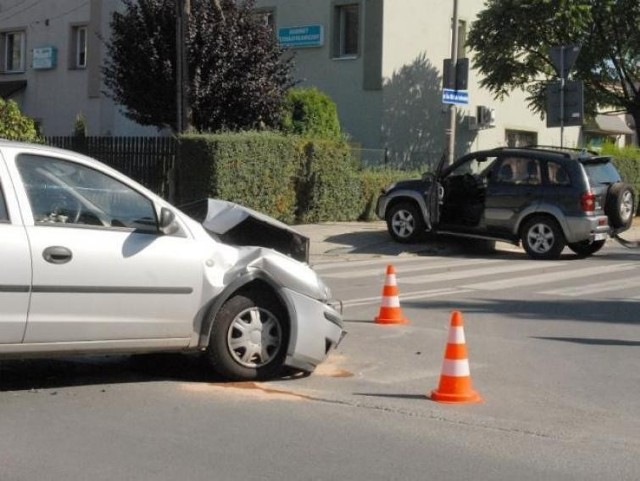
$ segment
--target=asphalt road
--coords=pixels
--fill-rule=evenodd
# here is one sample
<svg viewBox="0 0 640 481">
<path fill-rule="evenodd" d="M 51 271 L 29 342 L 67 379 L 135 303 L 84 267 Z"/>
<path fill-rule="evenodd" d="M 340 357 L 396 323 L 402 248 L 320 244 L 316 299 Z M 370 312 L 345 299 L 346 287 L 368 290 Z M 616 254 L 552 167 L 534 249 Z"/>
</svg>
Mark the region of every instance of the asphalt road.
<svg viewBox="0 0 640 481">
<path fill-rule="evenodd" d="M 213 377 L 196 358 L 175 355 L 3 362 L 0 366 L 0 480 L 147 480 L 183 479 L 310 480 L 468 479 L 491 480 L 637 480 L 640 472 L 640 309 L 640 253 L 609 243 L 599 255 L 583 260 L 567 253 L 557 262 L 531 262 L 521 250 L 501 245 L 497 252 L 479 254 L 445 240 L 413 246 L 392 245 L 376 223 L 340 232 L 345 226 L 313 226 L 312 262 L 342 301 L 349 334 L 335 353 L 311 376 L 260 383 L 229 384 Z M 456 308 L 463 316 L 473 384 L 485 401 L 479 404 L 450 405 L 433 402 L 426 395 L 438 385 L 451 312 Z M 406 325 L 381 326 L 372 322 L 379 309 L 385 268 L 390 262 L 396 268 L 402 312 L 411 322 Z"/>
</svg>

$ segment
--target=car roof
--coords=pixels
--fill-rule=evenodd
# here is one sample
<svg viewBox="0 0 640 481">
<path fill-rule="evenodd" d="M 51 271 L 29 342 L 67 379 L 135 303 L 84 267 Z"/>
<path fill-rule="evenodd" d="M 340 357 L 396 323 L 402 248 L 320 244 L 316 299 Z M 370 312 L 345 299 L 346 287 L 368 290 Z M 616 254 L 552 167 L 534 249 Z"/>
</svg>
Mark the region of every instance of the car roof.
<svg viewBox="0 0 640 481">
<path fill-rule="evenodd" d="M 610 156 L 600 156 L 597 152 L 585 149 L 579 149 L 563 147 L 539 145 L 530 145 L 519 147 L 500 147 L 484 151 L 474 152 L 467 155 L 470 156 L 476 156 L 480 155 L 493 156 L 501 154 L 514 155 L 520 155 L 524 153 L 531 155 L 541 156 L 560 161 L 564 160 L 586 162 L 603 162 L 612 160 Z"/>
</svg>

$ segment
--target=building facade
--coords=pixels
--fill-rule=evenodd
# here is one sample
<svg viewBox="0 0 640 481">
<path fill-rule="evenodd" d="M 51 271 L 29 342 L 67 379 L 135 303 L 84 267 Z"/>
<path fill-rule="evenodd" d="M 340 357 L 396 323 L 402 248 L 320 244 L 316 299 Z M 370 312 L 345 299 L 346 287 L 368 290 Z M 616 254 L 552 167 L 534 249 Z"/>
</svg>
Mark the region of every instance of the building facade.
<svg viewBox="0 0 640 481">
<path fill-rule="evenodd" d="M 449 123 L 448 105 L 443 104 L 442 76 L 444 59 L 451 58 L 453 8 L 454 0 L 257 0 L 256 5 L 275 30 L 283 43 L 290 46 L 295 55 L 296 75 L 302 86 L 315 86 L 330 95 L 337 105 L 342 126 L 350 135 L 353 142 L 375 157 L 383 152 L 394 160 L 412 162 L 440 156 L 445 148 L 445 130 Z M 458 116 L 456 127 L 456 156 L 470 150 L 530 144 L 561 145 L 561 128 L 546 128 L 546 122 L 527 108 L 525 92 L 515 91 L 503 101 L 496 100 L 491 93 L 479 87 L 479 74 L 470 67 L 468 77 L 468 104 L 457 106 Z M 459 0 L 458 5 L 458 57 L 474 59 L 464 46 L 466 34 L 484 4 L 484 0 Z M 604 122 L 609 130 L 602 130 L 602 121 L 592 129 L 592 138 L 604 135 L 619 141 L 632 132 L 617 115 L 617 121 Z M 582 146 L 587 133 L 582 127 L 566 127 L 562 133 L 562 145 L 570 147 Z"/>
<path fill-rule="evenodd" d="M 445 147 L 445 130 L 449 123 L 448 105 L 443 104 L 442 76 L 444 59 L 451 57 L 453 0 L 256 0 L 256 10 L 273 28 L 281 43 L 289 47 L 295 58 L 295 76 L 301 86 L 315 86 L 329 95 L 337 104 L 342 126 L 363 155 L 376 162 L 384 158 L 409 165 L 440 157 Z M 88 135 L 159 135 L 157 129 L 138 125 L 124 117 L 121 108 L 105 95 L 101 74 L 106 49 L 101 38 L 109 37 L 109 22 L 114 11 L 121 6 L 120 0 L 44 0 L 38 1 L 0 0 L 0 95 L 17 101 L 24 113 L 36 119 L 43 135 L 71 135 L 78 115 L 85 119 Z M 547 128 L 545 122 L 527 108 L 524 92 L 516 91 L 502 101 L 495 100 L 491 93 L 479 87 L 478 72 L 469 68 L 468 85 L 468 104 L 457 107 L 456 138 L 456 155 L 473 150 L 505 145 L 539 144 L 561 145 L 560 128 Z M 630 132 L 619 115 L 617 121 L 607 118 L 590 126 L 564 128 L 564 146 L 580 146 L 588 139 L 624 139 Z M 484 0 L 459 0 L 458 57 L 465 58 L 472 56 L 464 48 L 466 33 L 483 5 Z"/>
<path fill-rule="evenodd" d="M 118 106 L 104 94 L 104 86 L 101 79 L 101 67 L 104 61 L 105 49 L 101 38 L 108 38 L 111 14 L 121 3 L 117 0 L 46 0 L 40 1 L 0 0 L 0 96 L 15 100 L 25 114 L 35 119 L 42 133 L 47 136 L 72 135 L 77 116 L 83 117 L 88 135 L 158 135 L 157 129 L 140 126 L 125 117 Z"/>
</svg>

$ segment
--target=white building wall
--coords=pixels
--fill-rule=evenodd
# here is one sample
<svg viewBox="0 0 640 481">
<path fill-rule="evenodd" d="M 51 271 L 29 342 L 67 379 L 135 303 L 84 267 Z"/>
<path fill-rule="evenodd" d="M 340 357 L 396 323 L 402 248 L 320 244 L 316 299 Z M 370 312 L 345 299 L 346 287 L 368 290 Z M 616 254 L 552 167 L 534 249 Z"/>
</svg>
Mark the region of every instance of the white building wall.
<svg viewBox="0 0 640 481">
<path fill-rule="evenodd" d="M 140 126 L 124 117 L 114 103 L 100 92 L 105 88 L 100 83 L 100 66 L 103 62 L 104 48 L 101 42 L 96 40 L 97 28 L 108 37 L 108 25 L 111 12 L 120 5 L 119 0 L 93 0 L 82 2 L 75 0 L 49 0 L 27 4 L 10 0 L 0 0 L 0 31 L 15 29 L 24 29 L 26 33 L 26 72 L 19 74 L 0 74 L 0 81 L 15 80 L 27 80 L 27 88 L 12 98 L 18 102 L 24 113 L 34 118 L 40 123 L 43 135 L 50 136 L 72 134 L 76 117 L 80 113 L 85 117 L 88 135 L 157 135 L 157 129 Z M 70 49 L 72 25 L 91 25 L 88 37 L 95 37 L 89 40 L 88 65 L 86 69 L 71 69 Z M 33 48 L 52 46 L 57 48 L 57 66 L 49 70 L 36 70 L 32 68 Z M 97 76 L 99 85 L 90 90 L 90 76 Z"/>
<path fill-rule="evenodd" d="M 386 149 L 397 159 L 410 161 L 438 157 L 444 149 L 445 129 L 449 122 L 448 107 L 442 103 L 442 63 L 451 53 L 451 21 L 453 14 L 453 0 L 384 0 L 382 31 L 382 66 L 383 88 L 377 91 L 364 91 L 362 87 L 363 66 L 362 56 L 354 60 L 335 60 L 331 59 L 332 9 L 337 0 L 258 0 L 257 6 L 275 8 L 276 27 L 321 24 L 325 30 L 325 45 L 320 48 L 296 49 L 296 76 L 303 86 L 316 86 L 330 95 L 337 104 L 343 128 L 363 147 L 373 149 Z M 478 87 L 480 78 L 475 70 L 469 69 L 469 106 L 458 106 L 456 156 L 468 151 L 506 145 L 506 130 L 533 132 L 539 144 L 560 145 L 560 128 L 547 129 L 544 121 L 526 107 L 525 93 L 517 91 L 502 101 L 495 100 L 491 93 Z M 496 121 L 495 127 L 476 130 L 469 128 L 469 117 L 476 117 L 476 109 L 480 104 L 495 109 Z M 483 8 L 484 0 L 459 0 L 459 19 L 466 21 L 468 31 L 477 13 Z M 574 146 L 578 143 L 580 128 L 572 127 L 564 130 L 564 146 Z M 359 0 L 364 18 L 371 0 Z M 362 37 L 365 43 L 372 40 Z"/>
</svg>

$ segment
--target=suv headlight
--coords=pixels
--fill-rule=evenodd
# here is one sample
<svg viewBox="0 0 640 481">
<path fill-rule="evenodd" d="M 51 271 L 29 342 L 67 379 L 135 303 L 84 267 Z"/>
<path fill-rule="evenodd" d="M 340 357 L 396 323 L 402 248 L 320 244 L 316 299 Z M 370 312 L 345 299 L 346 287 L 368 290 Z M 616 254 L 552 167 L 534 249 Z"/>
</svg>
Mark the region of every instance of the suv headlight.
<svg viewBox="0 0 640 481">
<path fill-rule="evenodd" d="M 396 187 L 397 183 L 391 183 L 382 189 L 381 192 L 383 194 L 385 194 Z"/>
</svg>

